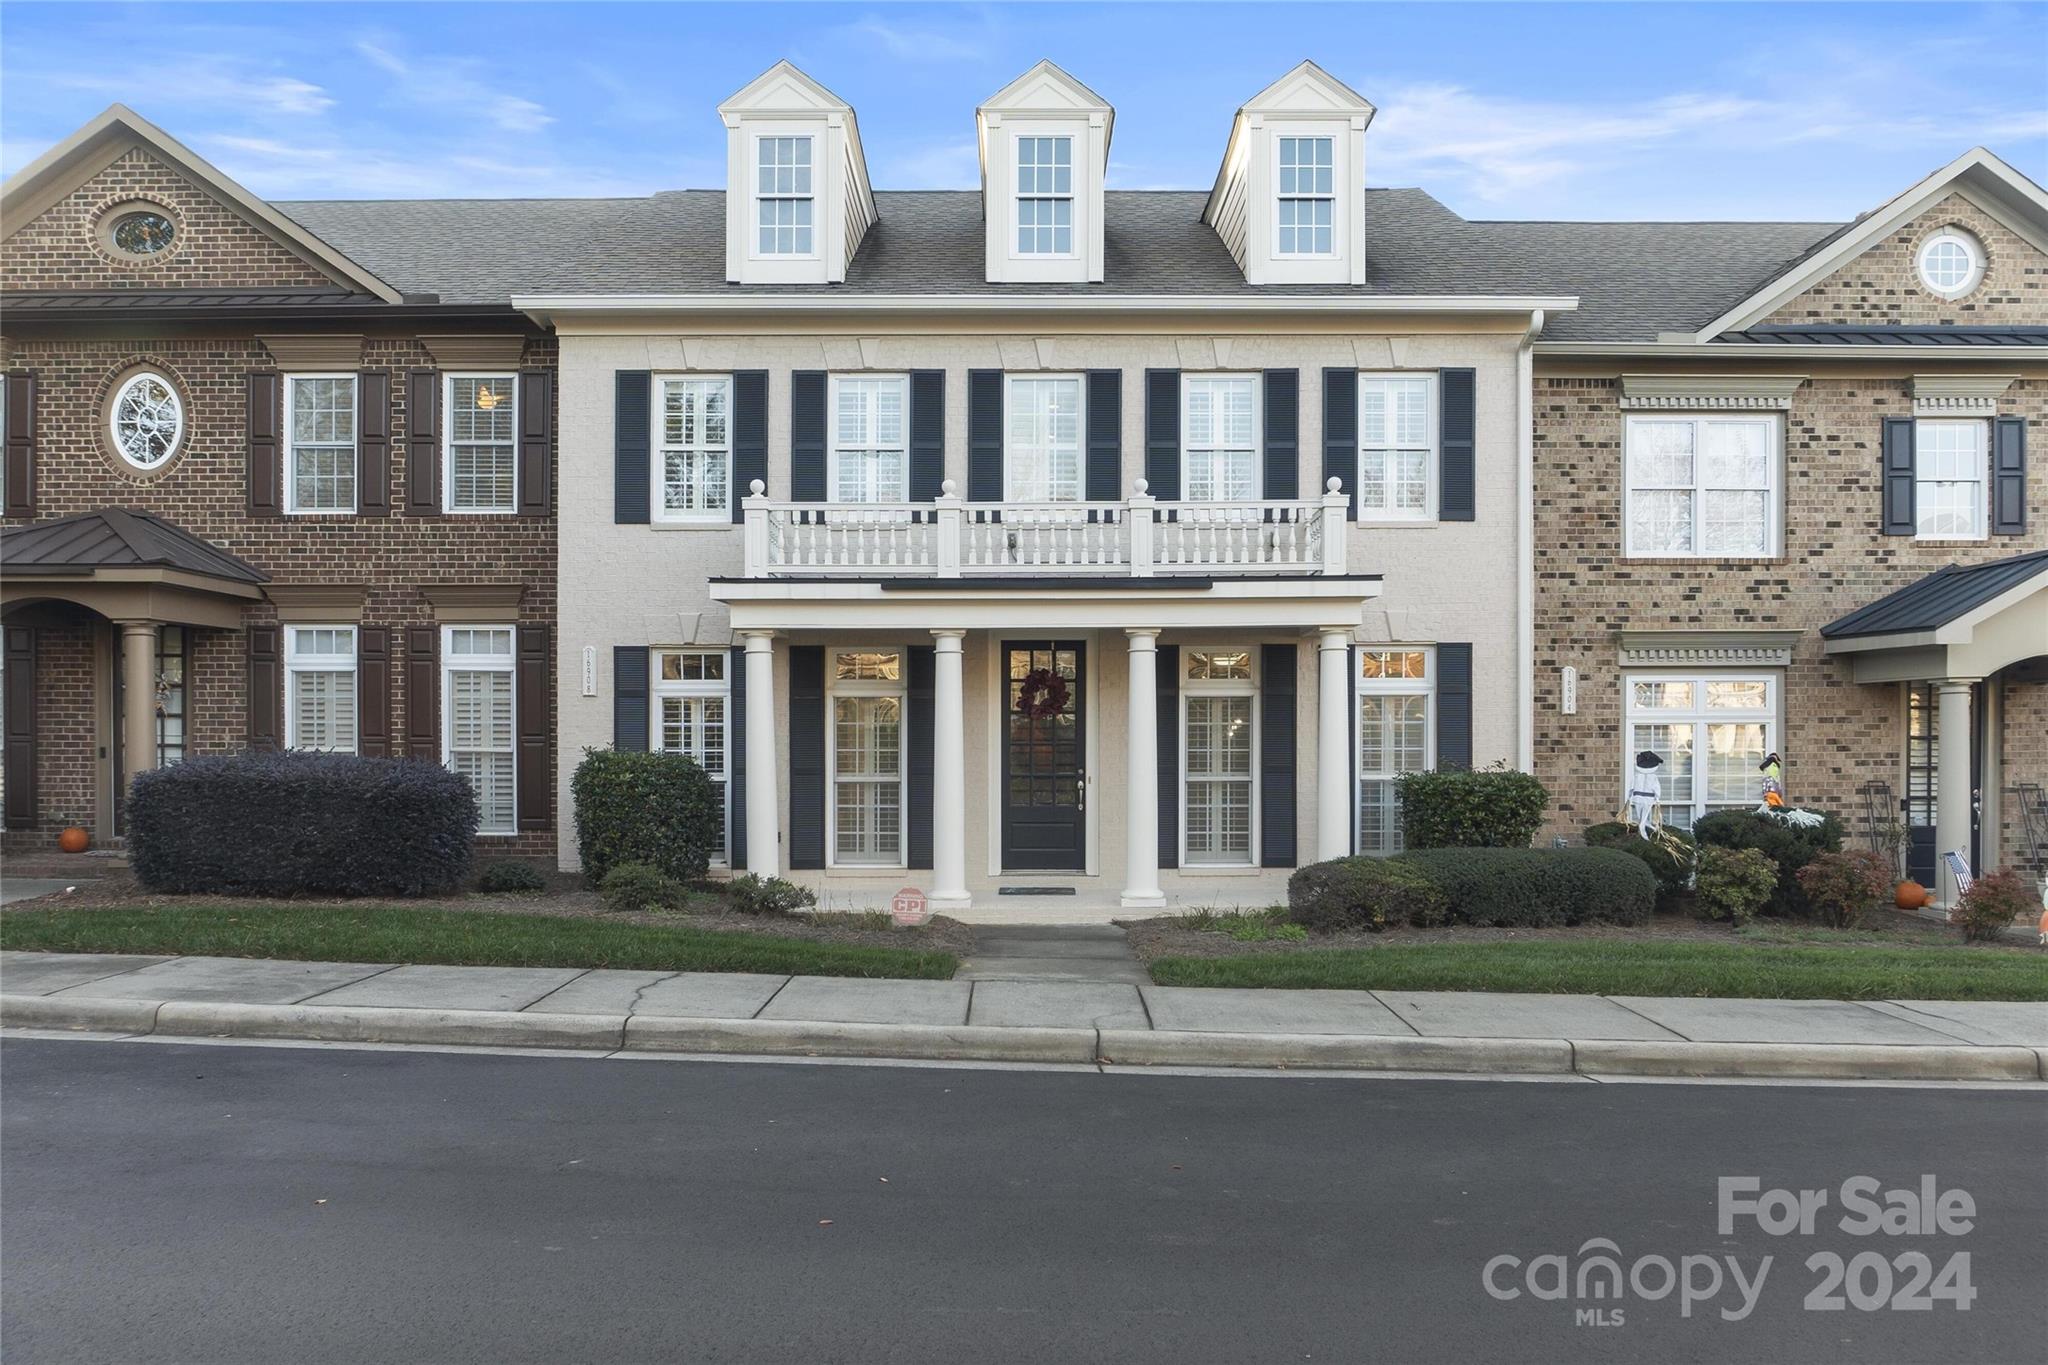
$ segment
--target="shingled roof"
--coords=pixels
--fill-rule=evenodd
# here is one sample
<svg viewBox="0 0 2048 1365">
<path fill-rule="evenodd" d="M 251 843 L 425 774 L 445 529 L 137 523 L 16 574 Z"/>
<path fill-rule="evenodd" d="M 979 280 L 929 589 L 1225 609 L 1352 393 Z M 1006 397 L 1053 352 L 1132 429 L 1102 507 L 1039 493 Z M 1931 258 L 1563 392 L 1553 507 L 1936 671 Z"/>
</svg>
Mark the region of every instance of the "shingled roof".
<svg viewBox="0 0 2048 1365">
<path fill-rule="evenodd" d="M 87 575 L 104 568 L 168 568 L 201 576 L 254 585 L 266 583 L 269 577 L 242 560 L 166 520 L 152 514 L 121 509 L 104 509 L 8 529 L 0 535 L 0 570 L 19 575 Z"/>
<path fill-rule="evenodd" d="M 2048 551 L 2038 551 L 1966 567 L 1951 564 L 1822 627 L 1820 634 L 1827 639 L 1922 633 L 1937 630 L 2039 575 L 2048 574 Z"/>
</svg>

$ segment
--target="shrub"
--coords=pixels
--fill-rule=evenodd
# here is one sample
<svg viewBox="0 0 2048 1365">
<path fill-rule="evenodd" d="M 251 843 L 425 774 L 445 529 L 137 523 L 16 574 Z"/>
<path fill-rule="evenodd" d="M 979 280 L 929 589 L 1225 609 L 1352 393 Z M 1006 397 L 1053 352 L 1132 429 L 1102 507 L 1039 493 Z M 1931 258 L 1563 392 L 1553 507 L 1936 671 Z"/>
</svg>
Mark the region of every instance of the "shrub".
<svg viewBox="0 0 2048 1365">
<path fill-rule="evenodd" d="M 546 882 L 540 871 L 527 862 L 505 859 L 484 864 L 477 880 L 477 890 L 488 893 L 513 893 L 538 892 L 546 889 Z"/>
<path fill-rule="evenodd" d="M 1690 895 L 1696 846 L 1690 834 L 1674 826 L 1663 826 L 1660 831 L 1682 845 L 1683 853 L 1676 853 L 1664 842 L 1640 838 L 1632 825 L 1610 821 L 1590 826 L 1584 833 L 1585 844 L 1590 847 L 1612 848 L 1642 860 L 1657 879 L 1659 886 L 1657 904 L 1660 910 L 1669 910 Z"/>
<path fill-rule="evenodd" d="M 1453 849 L 1414 850 L 1395 860 L 1424 873 L 1443 895 L 1452 921 L 1484 925 L 1536 927 L 1589 922 L 1643 923 L 1653 912 L 1657 890 L 1657 879 L 1641 861 L 1617 850 L 1593 848 L 1539 849 Z"/>
<path fill-rule="evenodd" d="M 644 863 L 674 879 L 688 881 L 702 878 L 721 838 L 721 812 L 717 789 L 694 759 L 678 754 L 590 749 L 579 764 L 571 782 L 579 852 L 588 884 L 600 886 L 610 869 L 624 863 Z"/>
<path fill-rule="evenodd" d="M 1527 847 L 1533 839 L 1549 801 L 1547 791 L 1533 775 L 1496 766 L 1483 771 L 1443 770 L 1404 774 L 1396 781 L 1406 848 L 1417 849 L 1448 847 Z"/>
<path fill-rule="evenodd" d="M 470 874 L 478 809 L 469 781 L 433 762 L 331 753 L 251 753 L 196 758 L 136 776 L 125 807 L 129 857 L 137 879 L 150 891 L 258 896 L 418 896 L 450 893 L 462 887 Z"/>
<path fill-rule="evenodd" d="M 751 873 L 734 879 L 728 886 L 731 908 L 740 913 L 754 915 L 780 915 L 789 914 L 816 904 L 816 895 L 810 888 L 778 877 L 762 878 Z"/>
<path fill-rule="evenodd" d="M 1711 845 L 1701 849 L 1695 891 L 1697 909 L 1709 919 L 1730 921 L 1739 926 L 1747 923 L 1769 903 L 1779 880 L 1778 867 L 1763 850 L 1752 848 L 1733 848 Z"/>
<path fill-rule="evenodd" d="M 616 911 L 637 913 L 675 909 L 681 906 L 687 894 L 685 885 L 646 863 L 629 862 L 616 865 L 607 872 L 599 886 L 600 897 L 608 908 Z"/>
<path fill-rule="evenodd" d="M 1376 932 L 1401 923 L 1424 925 L 1442 923 L 1445 907 L 1442 894 L 1426 875 L 1397 860 L 1358 856 L 1335 859 L 1305 866 L 1293 872 L 1288 885 L 1288 918 L 1303 929 L 1321 933 L 1360 929 Z"/>
<path fill-rule="evenodd" d="M 1694 835 L 1701 845 L 1762 850 L 1777 866 L 1777 884 L 1765 912 L 1777 916 L 1795 916 L 1811 914 L 1809 902 L 1797 879 L 1797 872 L 1820 853 L 1840 851 L 1844 828 L 1836 815 L 1827 813 L 1821 825 L 1806 828 L 1789 824 L 1777 817 L 1746 810 L 1724 810 L 1708 815 L 1695 824 Z"/>
<path fill-rule="evenodd" d="M 2031 920 L 2043 912 L 2041 896 L 2018 872 L 2008 869 L 1977 878 L 1949 912 L 1949 921 L 1961 929 L 1967 942 L 1994 940 L 2007 927 L 2023 916 Z"/>
<path fill-rule="evenodd" d="M 1867 849 L 1819 853 L 1795 874 L 1812 909 L 1825 923 L 1838 928 L 1852 928 L 1866 915 L 1892 899 L 1896 883 L 1893 860 L 1885 854 Z"/>
</svg>

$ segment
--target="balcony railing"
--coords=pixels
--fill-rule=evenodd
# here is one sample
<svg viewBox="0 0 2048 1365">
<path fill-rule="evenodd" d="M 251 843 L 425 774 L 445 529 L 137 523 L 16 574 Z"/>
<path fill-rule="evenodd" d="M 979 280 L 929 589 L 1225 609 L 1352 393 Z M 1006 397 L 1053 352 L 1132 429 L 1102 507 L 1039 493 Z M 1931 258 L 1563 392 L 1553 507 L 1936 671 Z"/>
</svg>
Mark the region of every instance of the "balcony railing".
<svg viewBox="0 0 2048 1365">
<path fill-rule="evenodd" d="M 833 575 L 955 578 L 1053 574 L 1128 577 L 1278 573 L 1342 574 L 1347 571 L 1346 497 L 1335 477 L 1318 498 L 1219 502 L 1158 501 L 1138 479 L 1132 496 L 1121 501 L 965 503 L 949 479 L 936 500 L 920 503 L 834 503 L 769 500 L 759 479 L 743 503 L 746 575 L 751 578 Z"/>
</svg>

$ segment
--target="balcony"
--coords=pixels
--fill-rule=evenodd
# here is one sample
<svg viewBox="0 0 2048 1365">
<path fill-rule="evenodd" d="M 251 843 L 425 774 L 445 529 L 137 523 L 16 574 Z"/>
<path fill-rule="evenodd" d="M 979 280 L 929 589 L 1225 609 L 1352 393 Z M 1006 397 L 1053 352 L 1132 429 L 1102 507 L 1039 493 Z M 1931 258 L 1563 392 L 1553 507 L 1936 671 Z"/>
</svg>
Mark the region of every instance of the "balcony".
<svg viewBox="0 0 2048 1365">
<path fill-rule="evenodd" d="M 977 578 L 1044 575 L 1122 577 L 1259 575 L 1344 575 L 1347 571 L 1347 498 L 1334 477 L 1318 498 L 1221 502 L 1157 501 L 1141 478 L 1125 500 L 1088 502 L 965 502 L 949 479 L 936 500 L 918 503 L 828 503 L 770 500 L 758 479 L 743 504 L 746 578 L 878 577 Z"/>
</svg>

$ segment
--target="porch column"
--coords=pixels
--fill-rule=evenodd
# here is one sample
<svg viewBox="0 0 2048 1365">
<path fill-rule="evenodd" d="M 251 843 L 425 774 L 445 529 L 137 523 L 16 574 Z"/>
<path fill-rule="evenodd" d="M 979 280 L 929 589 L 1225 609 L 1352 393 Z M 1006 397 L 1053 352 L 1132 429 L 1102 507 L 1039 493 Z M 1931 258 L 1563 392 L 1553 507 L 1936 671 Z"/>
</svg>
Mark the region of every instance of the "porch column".
<svg viewBox="0 0 2048 1365">
<path fill-rule="evenodd" d="M 743 632 L 747 698 L 745 735 L 747 767 L 746 777 L 747 871 L 764 879 L 780 875 L 779 782 L 781 763 L 777 741 L 778 731 L 772 631 Z"/>
<path fill-rule="evenodd" d="M 1125 882 L 1120 904 L 1126 908 L 1156 907 L 1165 903 L 1158 878 L 1158 772 L 1156 704 L 1157 628 L 1126 630 L 1128 636 L 1126 819 L 1127 840 Z"/>
<path fill-rule="evenodd" d="M 1959 893 L 1953 873 L 1948 868 L 1944 854 L 1958 850 L 1969 856 L 1972 815 L 1972 731 L 1971 698 L 1974 679 L 1943 679 L 1937 685 L 1936 733 L 1938 752 L 1936 819 L 1936 885 L 1941 905 L 1953 906 Z M 1982 869 L 1972 867 L 1972 874 L 1981 874 Z"/>
<path fill-rule="evenodd" d="M 1348 669 L 1350 630 L 1329 629 L 1321 632 L 1318 652 L 1317 837 L 1315 858 L 1322 861 L 1351 854 L 1350 738 L 1352 713 Z"/>
<path fill-rule="evenodd" d="M 934 701 L 933 838 L 933 882 L 926 899 L 934 910 L 965 908 L 971 901 L 965 882 L 965 737 L 963 659 L 963 630 L 933 630 L 935 646 Z"/>
<path fill-rule="evenodd" d="M 146 621 L 124 621 L 119 623 L 121 635 L 121 663 L 123 695 L 123 771 L 130 776 L 158 766 L 155 722 L 157 629 L 155 623 Z"/>
</svg>

